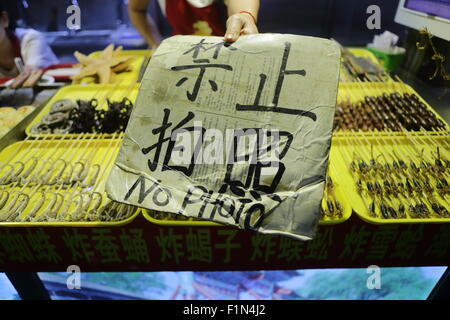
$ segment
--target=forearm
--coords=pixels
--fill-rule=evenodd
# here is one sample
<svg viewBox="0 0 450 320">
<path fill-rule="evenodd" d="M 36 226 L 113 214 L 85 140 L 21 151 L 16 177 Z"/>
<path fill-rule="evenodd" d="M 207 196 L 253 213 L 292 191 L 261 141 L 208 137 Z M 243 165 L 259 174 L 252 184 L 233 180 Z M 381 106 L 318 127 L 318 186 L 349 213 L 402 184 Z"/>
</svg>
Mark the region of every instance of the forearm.
<svg viewBox="0 0 450 320">
<path fill-rule="evenodd" d="M 258 29 L 256 25 L 258 15 L 259 5 L 259 0 L 228 0 L 228 11 L 227 28 L 224 40 L 228 42 L 232 42 L 236 41 L 241 34 L 245 35 L 258 33 Z"/>
<path fill-rule="evenodd" d="M 158 46 L 161 40 L 161 37 L 157 28 L 150 16 L 147 14 L 148 1 L 129 0 L 128 12 L 131 21 L 137 30 L 143 37 L 146 42 L 152 47 Z"/>
<path fill-rule="evenodd" d="M 259 0 L 229 0 L 228 3 L 228 16 L 232 16 L 234 14 L 241 13 L 239 12 L 245 11 L 249 12 L 253 15 L 256 20 L 258 16 L 258 14 L 260 2 Z"/>
</svg>

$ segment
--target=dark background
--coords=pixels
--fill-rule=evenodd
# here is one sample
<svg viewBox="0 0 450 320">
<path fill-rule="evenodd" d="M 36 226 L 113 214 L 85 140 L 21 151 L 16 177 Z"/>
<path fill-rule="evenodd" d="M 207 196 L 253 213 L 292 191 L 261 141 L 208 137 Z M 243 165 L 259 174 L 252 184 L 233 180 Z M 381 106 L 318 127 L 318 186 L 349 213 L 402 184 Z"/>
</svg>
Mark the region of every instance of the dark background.
<svg viewBox="0 0 450 320">
<path fill-rule="evenodd" d="M 333 38 L 348 47 L 364 47 L 372 41 L 374 35 L 380 34 L 386 29 L 400 36 L 399 45 L 406 48 L 407 53 L 399 73 L 403 79 L 419 88 L 425 83 L 425 87 L 445 87 L 443 80 L 439 78 L 430 81 L 429 76 L 434 72 L 435 66 L 430 48 L 421 52 L 416 49 L 416 42 L 421 40 L 417 30 L 413 30 L 396 23 L 394 20 L 399 0 L 261 0 L 258 25 L 260 32 L 287 33 Z M 127 0 L 0 0 L 4 1 L 14 8 L 14 16 L 19 19 L 19 25 L 28 26 L 45 32 L 49 43 L 62 62 L 76 62 L 72 53 L 76 50 L 86 53 L 101 50 L 111 43 L 122 46 L 126 49 L 138 49 L 147 48 L 146 44 L 130 23 L 127 11 Z M 66 20 L 69 16 L 65 11 L 70 4 L 78 4 L 81 9 L 81 30 L 75 32 L 67 29 Z M 378 5 L 381 9 L 381 30 L 369 30 L 366 25 L 369 15 L 365 12 L 370 5 Z M 170 28 L 162 15 L 157 0 L 151 0 L 150 11 L 165 37 L 171 36 Z M 424 90 L 423 95 L 438 105 L 442 105 L 444 116 L 450 116 L 450 111 L 439 98 L 443 93 Z M 443 56 L 450 57 L 450 43 L 434 37 L 435 45 Z M 444 66 L 450 74 L 450 59 L 447 59 Z"/>
<path fill-rule="evenodd" d="M 374 34 L 381 33 L 381 30 L 367 30 L 366 21 L 369 15 L 365 12 L 369 5 L 377 5 L 381 7 L 382 30 L 390 30 L 404 38 L 405 28 L 393 21 L 399 1 L 391 0 L 317 0 L 313 1 L 301 0 L 261 0 L 261 7 L 258 25 L 261 32 L 289 33 L 334 38 L 346 45 L 361 46 L 371 41 Z M 96 30 L 105 29 L 116 30 L 120 25 L 130 26 L 126 8 L 126 0 L 78 0 L 82 15 L 82 30 Z M 42 31 L 66 31 L 65 22 L 67 18 L 66 9 L 74 1 L 60 0 L 25 0 L 16 3 L 25 3 L 26 8 L 20 4 L 19 15 L 27 25 Z M 159 25 L 165 25 L 158 8 L 157 1 L 153 0 L 152 13 L 159 21 Z M 164 31 L 166 36 L 170 36 L 170 30 L 165 26 Z"/>
</svg>

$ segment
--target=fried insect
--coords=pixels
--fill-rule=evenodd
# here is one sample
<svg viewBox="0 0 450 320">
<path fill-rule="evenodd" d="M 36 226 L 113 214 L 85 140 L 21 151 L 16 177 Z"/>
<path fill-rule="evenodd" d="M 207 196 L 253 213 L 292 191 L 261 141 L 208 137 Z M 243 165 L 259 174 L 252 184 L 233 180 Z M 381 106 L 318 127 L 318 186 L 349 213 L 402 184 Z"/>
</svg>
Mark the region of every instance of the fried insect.
<svg viewBox="0 0 450 320">
<path fill-rule="evenodd" d="M 398 217 L 397 213 L 393 207 L 389 206 L 388 208 L 388 212 L 390 216 L 390 217 L 394 218 L 394 219 Z"/>
<path fill-rule="evenodd" d="M 368 210 L 369 208 L 369 212 L 371 216 L 376 217 L 376 207 L 375 202 L 371 202 L 369 205 Z"/>
<path fill-rule="evenodd" d="M 400 215 L 398 216 L 403 217 L 405 217 L 406 216 L 405 211 L 405 206 L 402 204 L 400 204 L 398 210 L 398 211 Z"/>
<path fill-rule="evenodd" d="M 387 219 L 389 218 L 388 209 L 382 202 L 380 205 L 380 207 L 381 213 L 383 217 L 383 218 Z"/>
<path fill-rule="evenodd" d="M 335 200 L 334 202 L 336 211 L 336 215 L 339 217 L 341 217 L 343 213 L 343 208 L 342 206 L 338 200 Z"/>
<path fill-rule="evenodd" d="M 347 101 L 338 103 L 336 110 L 336 114 L 334 124 L 334 130 L 353 130 L 371 131 L 380 130 L 401 131 L 405 129 L 408 131 L 415 131 L 424 130 L 431 131 L 446 128 L 446 125 L 414 94 L 410 95 L 406 93 L 402 94 L 395 92 L 390 94 L 384 94 L 376 96 L 366 96 L 362 100 L 352 103 Z"/>
<path fill-rule="evenodd" d="M 378 183 L 380 182 L 375 182 L 374 184 L 375 190 L 375 194 L 379 196 L 383 195 L 383 190 L 380 184 Z"/>
<path fill-rule="evenodd" d="M 383 183 L 384 189 L 386 194 L 388 194 L 388 195 L 393 193 L 393 189 L 391 184 L 388 180 L 384 180 Z"/>
<path fill-rule="evenodd" d="M 333 202 L 331 200 L 327 200 L 327 204 L 328 212 L 331 214 L 329 215 L 334 215 L 335 209 Z"/>
</svg>

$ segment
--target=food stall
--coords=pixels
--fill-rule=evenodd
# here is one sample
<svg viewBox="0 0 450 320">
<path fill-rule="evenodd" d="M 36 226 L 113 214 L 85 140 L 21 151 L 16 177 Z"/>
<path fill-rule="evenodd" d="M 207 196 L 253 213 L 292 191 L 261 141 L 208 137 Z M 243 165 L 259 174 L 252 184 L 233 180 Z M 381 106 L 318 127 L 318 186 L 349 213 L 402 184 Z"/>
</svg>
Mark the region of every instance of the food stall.
<svg viewBox="0 0 450 320">
<path fill-rule="evenodd" d="M 291 270 L 307 268 L 365 268 L 373 264 L 388 267 L 425 266 L 447 266 L 450 259 L 450 206 L 449 202 L 450 144 L 448 121 L 399 73 L 389 72 L 380 60 L 367 48 L 341 47 L 341 68 L 330 152 L 317 232 L 313 240 L 305 241 L 278 235 L 269 235 L 175 214 L 147 209 L 112 200 L 106 192 L 107 180 L 123 141 L 126 128 L 140 90 L 145 71 L 152 58 L 153 50 L 129 50 L 110 44 L 102 50 L 83 54 L 75 51 L 76 63 L 61 66 L 71 75 L 53 89 L 52 96 L 38 100 L 36 107 L 20 106 L 11 107 L 3 101 L 0 111 L 0 272 L 35 272 L 66 271 L 68 266 L 77 265 L 85 272 L 189 270 L 219 271 L 236 270 Z M 10 87 L 15 79 L 10 79 L 3 90 L 23 90 Z M 45 84 L 37 84 L 34 90 L 41 91 Z"/>
</svg>

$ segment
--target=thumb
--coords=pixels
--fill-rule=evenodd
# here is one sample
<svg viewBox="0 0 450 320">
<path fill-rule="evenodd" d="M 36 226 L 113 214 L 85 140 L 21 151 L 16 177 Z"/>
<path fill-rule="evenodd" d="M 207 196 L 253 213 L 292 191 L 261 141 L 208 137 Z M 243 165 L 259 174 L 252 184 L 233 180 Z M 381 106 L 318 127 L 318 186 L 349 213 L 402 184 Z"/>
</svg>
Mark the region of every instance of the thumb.
<svg viewBox="0 0 450 320">
<path fill-rule="evenodd" d="M 237 40 L 241 32 L 244 22 L 239 16 L 235 15 L 230 17 L 227 21 L 227 29 L 225 35 L 225 41 L 228 42 L 233 42 Z"/>
</svg>

